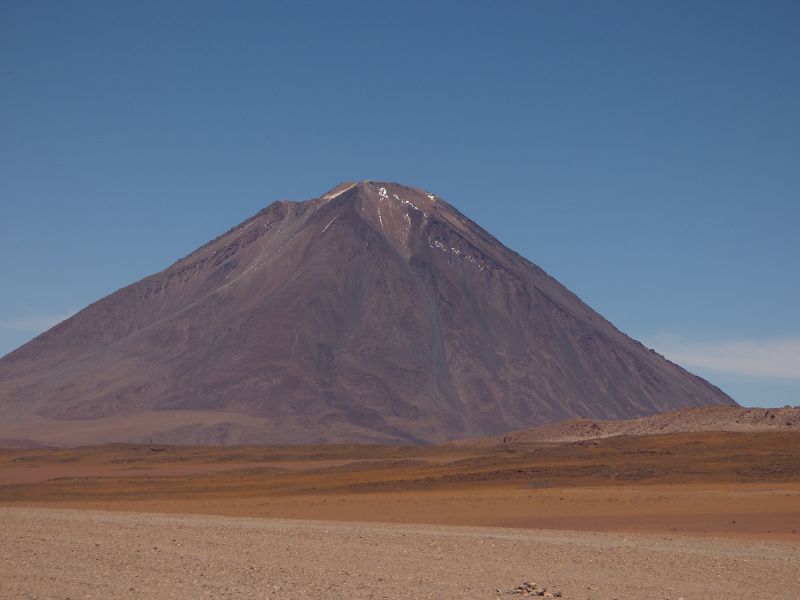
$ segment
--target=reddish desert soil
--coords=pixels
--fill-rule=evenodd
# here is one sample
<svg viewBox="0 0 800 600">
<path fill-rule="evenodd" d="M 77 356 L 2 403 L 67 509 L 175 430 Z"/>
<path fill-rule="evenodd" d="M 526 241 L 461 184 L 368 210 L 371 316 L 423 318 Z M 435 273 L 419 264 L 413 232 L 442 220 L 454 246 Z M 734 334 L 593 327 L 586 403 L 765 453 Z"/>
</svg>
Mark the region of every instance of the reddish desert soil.
<svg viewBox="0 0 800 600">
<path fill-rule="evenodd" d="M 789 432 L 734 433 L 692 433 L 610 438 L 569 443 L 527 443 L 486 446 L 391 447 L 385 446 L 227 447 L 110 446 L 67 449 L 0 450 L 0 505 L 228 515 L 241 516 L 609 531 L 642 531 L 800 540 L 800 434 Z"/>
<path fill-rule="evenodd" d="M 789 432 L 744 432 L 736 433 L 692 433 L 609 438 L 565 443 L 521 443 L 426 447 L 351 446 L 261 447 L 186 447 L 117 445 L 68 449 L 0 450 L 0 598 L 287 598 L 413 598 L 426 599 L 515 597 L 506 593 L 526 580 L 561 589 L 564 598 L 586 600 L 635 599 L 800 599 L 800 434 Z"/>
</svg>

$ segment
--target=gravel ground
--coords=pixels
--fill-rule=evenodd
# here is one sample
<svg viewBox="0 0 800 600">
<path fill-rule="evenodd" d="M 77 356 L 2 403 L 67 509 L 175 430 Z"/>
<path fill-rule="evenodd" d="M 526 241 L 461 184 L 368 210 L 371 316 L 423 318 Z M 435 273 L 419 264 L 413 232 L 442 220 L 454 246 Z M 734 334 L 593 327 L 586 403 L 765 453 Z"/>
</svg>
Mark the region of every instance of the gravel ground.
<svg viewBox="0 0 800 600">
<path fill-rule="evenodd" d="M 560 589 L 566 599 L 706 600 L 739 598 L 800 600 L 800 543 L 787 541 L 511 529 L 301 521 L 224 517 L 0 507 L 0 599 L 188 599 L 213 598 L 426 599 L 515 597 L 507 592 L 527 580 Z"/>
</svg>

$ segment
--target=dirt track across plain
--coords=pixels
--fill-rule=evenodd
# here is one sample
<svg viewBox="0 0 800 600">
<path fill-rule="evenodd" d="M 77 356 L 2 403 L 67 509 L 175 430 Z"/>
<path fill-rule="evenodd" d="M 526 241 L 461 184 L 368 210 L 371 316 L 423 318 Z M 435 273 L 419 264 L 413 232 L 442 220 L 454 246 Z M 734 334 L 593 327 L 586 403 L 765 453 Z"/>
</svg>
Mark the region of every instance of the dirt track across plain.
<svg viewBox="0 0 800 600">
<path fill-rule="evenodd" d="M 117 598 L 127 599 L 240 598 L 452 599 L 513 597 L 504 593 L 525 580 L 559 588 L 566 599 L 727 599 L 731 598 L 800 599 L 800 542 L 780 540 L 741 540 L 659 535 L 308 521 L 26 508 L 0 508 L 0 598 L 40 599 Z"/>
</svg>

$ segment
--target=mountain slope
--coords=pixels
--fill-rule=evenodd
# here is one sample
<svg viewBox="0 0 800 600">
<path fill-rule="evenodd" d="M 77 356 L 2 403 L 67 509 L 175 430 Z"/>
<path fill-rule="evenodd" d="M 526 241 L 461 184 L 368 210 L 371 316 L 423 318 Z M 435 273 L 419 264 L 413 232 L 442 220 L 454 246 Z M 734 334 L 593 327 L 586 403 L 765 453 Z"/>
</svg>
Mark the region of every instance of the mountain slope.
<svg viewBox="0 0 800 600">
<path fill-rule="evenodd" d="M 168 268 L 105 297 L 0 360 L 0 437 L 35 438 L 42 427 L 67 429 L 89 419 L 96 424 L 135 415 L 154 415 L 138 429 L 120 433 L 121 438 L 141 440 L 154 431 L 162 441 L 216 441 L 309 442 L 338 440 L 428 442 L 496 433 L 577 416 L 621 419 L 692 406 L 735 403 L 721 391 L 624 335 L 542 270 L 510 250 L 447 203 L 428 192 L 396 184 L 361 182 L 341 184 L 320 198 L 304 202 L 277 202 Z M 188 413 L 220 414 L 219 422 L 184 418 L 171 429 L 171 417 Z M 253 416 L 252 426 L 241 422 L 241 415 Z M 91 440 L 93 428 L 80 425 Z"/>
</svg>

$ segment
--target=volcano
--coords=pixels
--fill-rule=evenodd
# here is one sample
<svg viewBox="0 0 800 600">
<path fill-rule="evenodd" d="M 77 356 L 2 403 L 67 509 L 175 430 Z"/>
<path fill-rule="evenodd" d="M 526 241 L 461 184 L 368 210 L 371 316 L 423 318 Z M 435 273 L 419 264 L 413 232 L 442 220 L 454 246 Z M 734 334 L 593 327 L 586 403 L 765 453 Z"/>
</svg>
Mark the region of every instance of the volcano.
<svg viewBox="0 0 800 600">
<path fill-rule="evenodd" d="M 345 182 L 318 198 L 301 202 L 279 201 L 164 270 L 106 296 L 0 360 L 0 438 L 11 444 L 82 444 L 115 441 L 177 443 L 297 443 L 342 442 L 430 443 L 465 437 L 490 435 L 570 418 L 623 419 L 702 405 L 736 405 L 724 392 L 625 335 L 540 268 L 508 248 L 441 198 L 423 190 L 389 182 Z"/>
</svg>

